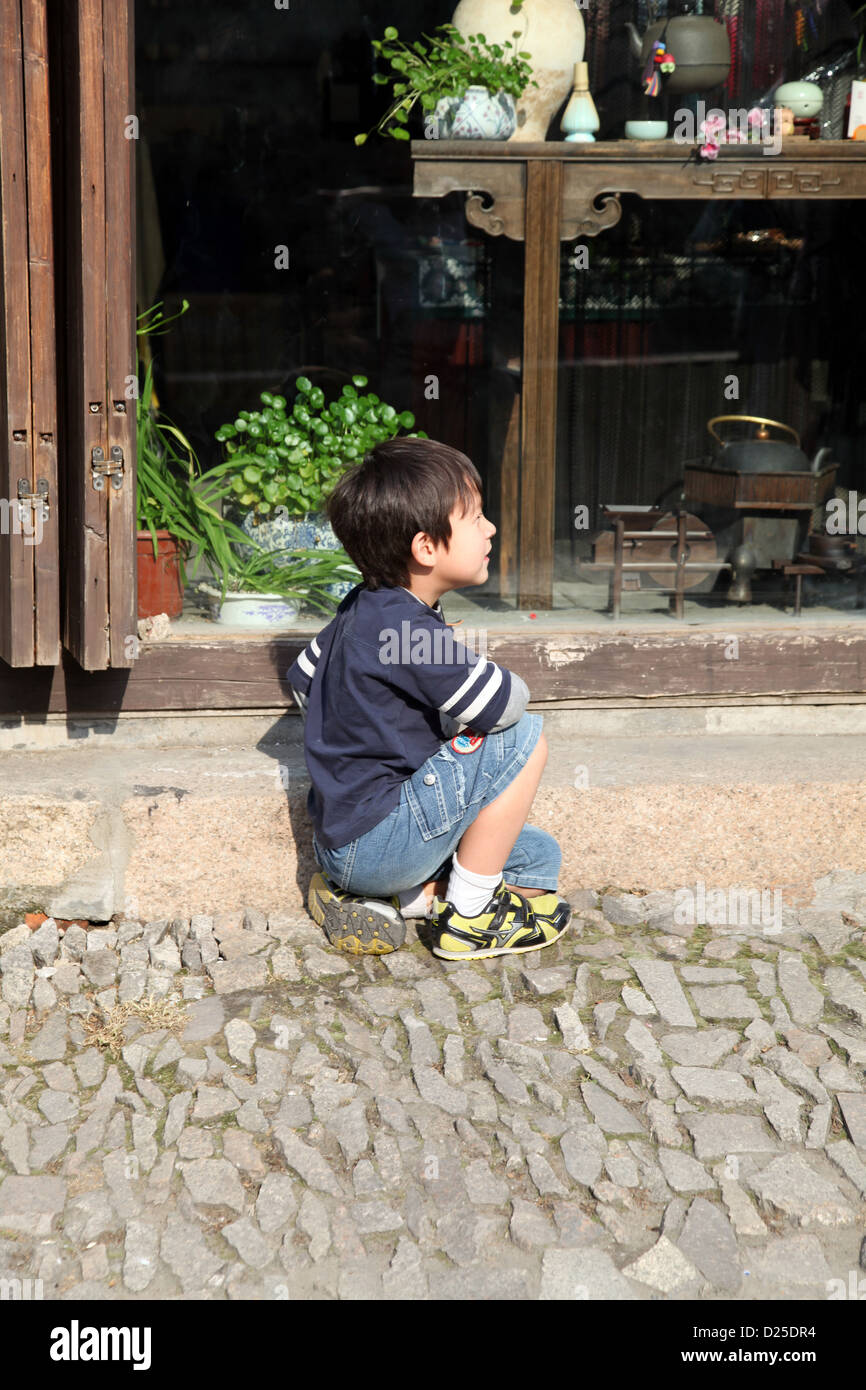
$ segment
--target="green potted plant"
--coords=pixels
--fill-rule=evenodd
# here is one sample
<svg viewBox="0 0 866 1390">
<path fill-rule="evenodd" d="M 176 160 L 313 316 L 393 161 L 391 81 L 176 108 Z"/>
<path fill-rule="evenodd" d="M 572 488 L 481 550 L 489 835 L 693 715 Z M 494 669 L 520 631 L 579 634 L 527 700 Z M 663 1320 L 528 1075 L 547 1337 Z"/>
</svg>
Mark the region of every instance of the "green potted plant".
<svg viewBox="0 0 866 1390">
<path fill-rule="evenodd" d="M 245 541 L 244 533 L 220 512 L 220 501 L 228 490 L 227 483 L 202 472 L 191 442 L 158 406 L 154 392 L 152 357 L 146 367 L 137 402 L 137 526 L 138 618 L 143 618 L 166 612 L 171 619 L 181 616 L 187 577 L 185 563 L 193 546 L 197 549 L 193 578 L 203 560 L 220 569 L 231 562 L 231 541 Z M 190 307 L 185 299 L 179 312 L 166 319 L 160 302 L 138 316 L 138 335 L 144 351 L 149 350 L 148 337 L 164 333 L 170 323 Z"/>
<path fill-rule="evenodd" d="M 226 459 L 210 471 L 214 477 L 227 481 L 230 510 L 247 536 L 261 548 L 282 554 L 285 565 L 297 550 L 337 549 L 339 544 L 322 511 L 325 499 L 342 473 L 380 441 L 412 429 L 416 419 L 410 411 L 400 413 L 373 393 L 366 392 L 368 378 L 356 374 L 338 398 L 326 404 L 325 393 L 304 376 L 297 378 L 295 399 L 290 407 L 284 396 L 262 392 L 260 410 L 241 411 L 234 421 L 219 427 L 215 437 L 224 447 Z M 339 599 L 352 586 L 341 581 L 333 594 Z"/>
<path fill-rule="evenodd" d="M 219 587 L 205 581 L 195 587 L 219 602 L 217 621 L 224 625 L 272 629 L 287 627 L 297 620 L 302 606 L 327 615 L 333 611 L 335 604 L 333 589 L 335 582 L 347 584 L 350 589 L 361 580 L 360 574 L 342 550 L 300 550 L 290 553 L 253 547 L 252 553 L 242 556 L 233 551 L 228 562 L 219 572 Z"/>
<path fill-rule="evenodd" d="M 393 101 L 373 130 L 400 140 L 410 140 L 408 123 L 411 112 L 419 102 L 425 116 L 425 135 L 429 138 L 508 139 L 517 129 L 516 102 L 531 83 L 536 86 L 527 51 L 519 51 L 509 38 L 502 44 L 488 44 L 483 34 L 465 36 L 452 24 L 443 24 L 410 45 L 401 41 L 394 25 L 386 28 L 383 39 L 371 41 L 377 54 L 390 64 L 391 74 L 374 73 L 375 84 L 392 86 Z M 363 145 L 371 132 L 356 135 L 355 144 Z M 515 29 L 511 38 L 520 40 L 520 31 Z"/>
</svg>

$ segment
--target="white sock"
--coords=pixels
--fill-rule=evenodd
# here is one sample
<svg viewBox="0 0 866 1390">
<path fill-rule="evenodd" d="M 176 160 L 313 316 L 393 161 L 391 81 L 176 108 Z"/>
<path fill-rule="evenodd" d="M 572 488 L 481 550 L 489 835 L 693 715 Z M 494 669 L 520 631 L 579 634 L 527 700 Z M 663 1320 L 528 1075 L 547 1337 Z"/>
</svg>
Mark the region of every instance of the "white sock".
<svg viewBox="0 0 866 1390">
<path fill-rule="evenodd" d="M 502 879 L 502 872 L 492 875 L 478 874 L 463 867 L 459 862 L 455 852 L 452 859 L 452 866 L 446 896 L 461 916 L 472 917 L 479 915 L 489 901 L 494 891 Z"/>
<path fill-rule="evenodd" d="M 398 895 L 401 914 L 407 918 L 429 918 L 430 910 L 432 899 L 428 899 L 423 889 L 423 884 L 415 888 L 401 891 Z"/>
</svg>

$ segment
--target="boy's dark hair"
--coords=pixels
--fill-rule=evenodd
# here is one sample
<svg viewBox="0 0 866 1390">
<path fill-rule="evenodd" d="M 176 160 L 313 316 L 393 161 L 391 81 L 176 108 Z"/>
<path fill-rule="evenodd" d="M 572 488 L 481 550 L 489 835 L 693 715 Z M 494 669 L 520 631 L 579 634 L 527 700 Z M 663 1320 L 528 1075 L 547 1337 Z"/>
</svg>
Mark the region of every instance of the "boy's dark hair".
<svg viewBox="0 0 866 1390">
<path fill-rule="evenodd" d="M 378 443 L 363 459 L 340 479 L 327 502 L 327 515 L 337 537 L 362 574 L 369 590 L 407 585 L 412 538 L 423 531 L 434 540 L 447 546 L 451 536 L 450 515 L 459 500 L 466 511 L 474 504 L 473 487 L 481 493 L 481 479 L 470 459 L 458 450 L 440 442 L 414 437 L 400 437 Z"/>
</svg>

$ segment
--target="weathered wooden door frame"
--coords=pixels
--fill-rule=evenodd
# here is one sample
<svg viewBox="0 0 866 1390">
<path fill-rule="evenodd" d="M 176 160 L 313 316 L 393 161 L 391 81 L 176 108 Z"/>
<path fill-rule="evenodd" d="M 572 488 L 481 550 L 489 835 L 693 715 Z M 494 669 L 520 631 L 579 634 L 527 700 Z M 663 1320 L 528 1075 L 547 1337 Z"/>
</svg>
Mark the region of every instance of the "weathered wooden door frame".
<svg viewBox="0 0 866 1390">
<path fill-rule="evenodd" d="M 55 369 L 55 291 L 47 19 L 45 0 L 4 0 L 0 8 L 0 274 L 0 488 L 3 492 L 0 534 L 0 657 L 11 666 L 56 665 L 60 659 L 58 542 L 57 389 Z"/>
<path fill-rule="evenodd" d="M 136 656 L 136 398 L 134 153 L 138 128 L 134 110 L 134 0 L 48 0 L 54 45 L 56 133 L 65 174 L 57 224 L 63 233 L 62 313 L 57 352 L 63 364 L 61 393 L 64 563 L 63 643 L 86 671 L 131 666 Z"/>
</svg>

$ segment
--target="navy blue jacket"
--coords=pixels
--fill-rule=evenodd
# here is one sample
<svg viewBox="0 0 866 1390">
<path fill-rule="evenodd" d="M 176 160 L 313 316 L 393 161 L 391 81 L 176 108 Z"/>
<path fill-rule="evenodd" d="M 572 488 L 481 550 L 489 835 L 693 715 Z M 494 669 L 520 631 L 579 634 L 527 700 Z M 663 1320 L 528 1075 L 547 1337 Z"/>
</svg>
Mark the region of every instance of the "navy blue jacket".
<svg viewBox="0 0 866 1390">
<path fill-rule="evenodd" d="M 455 638 L 438 605 L 434 609 L 401 586 L 370 591 L 360 584 L 343 600 L 334 618 L 308 645 L 289 670 L 286 677 L 305 705 L 304 753 L 312 784 L 308 805 L 319 843 L 326 848 L 339 848 L 373 828 L 399 803 L 402 784 L 462 725 L 483 734 L 493 731 L 506 711 L 512 724 L 523 713 L 529 693 L 521 680 Z"/>
</svg>

